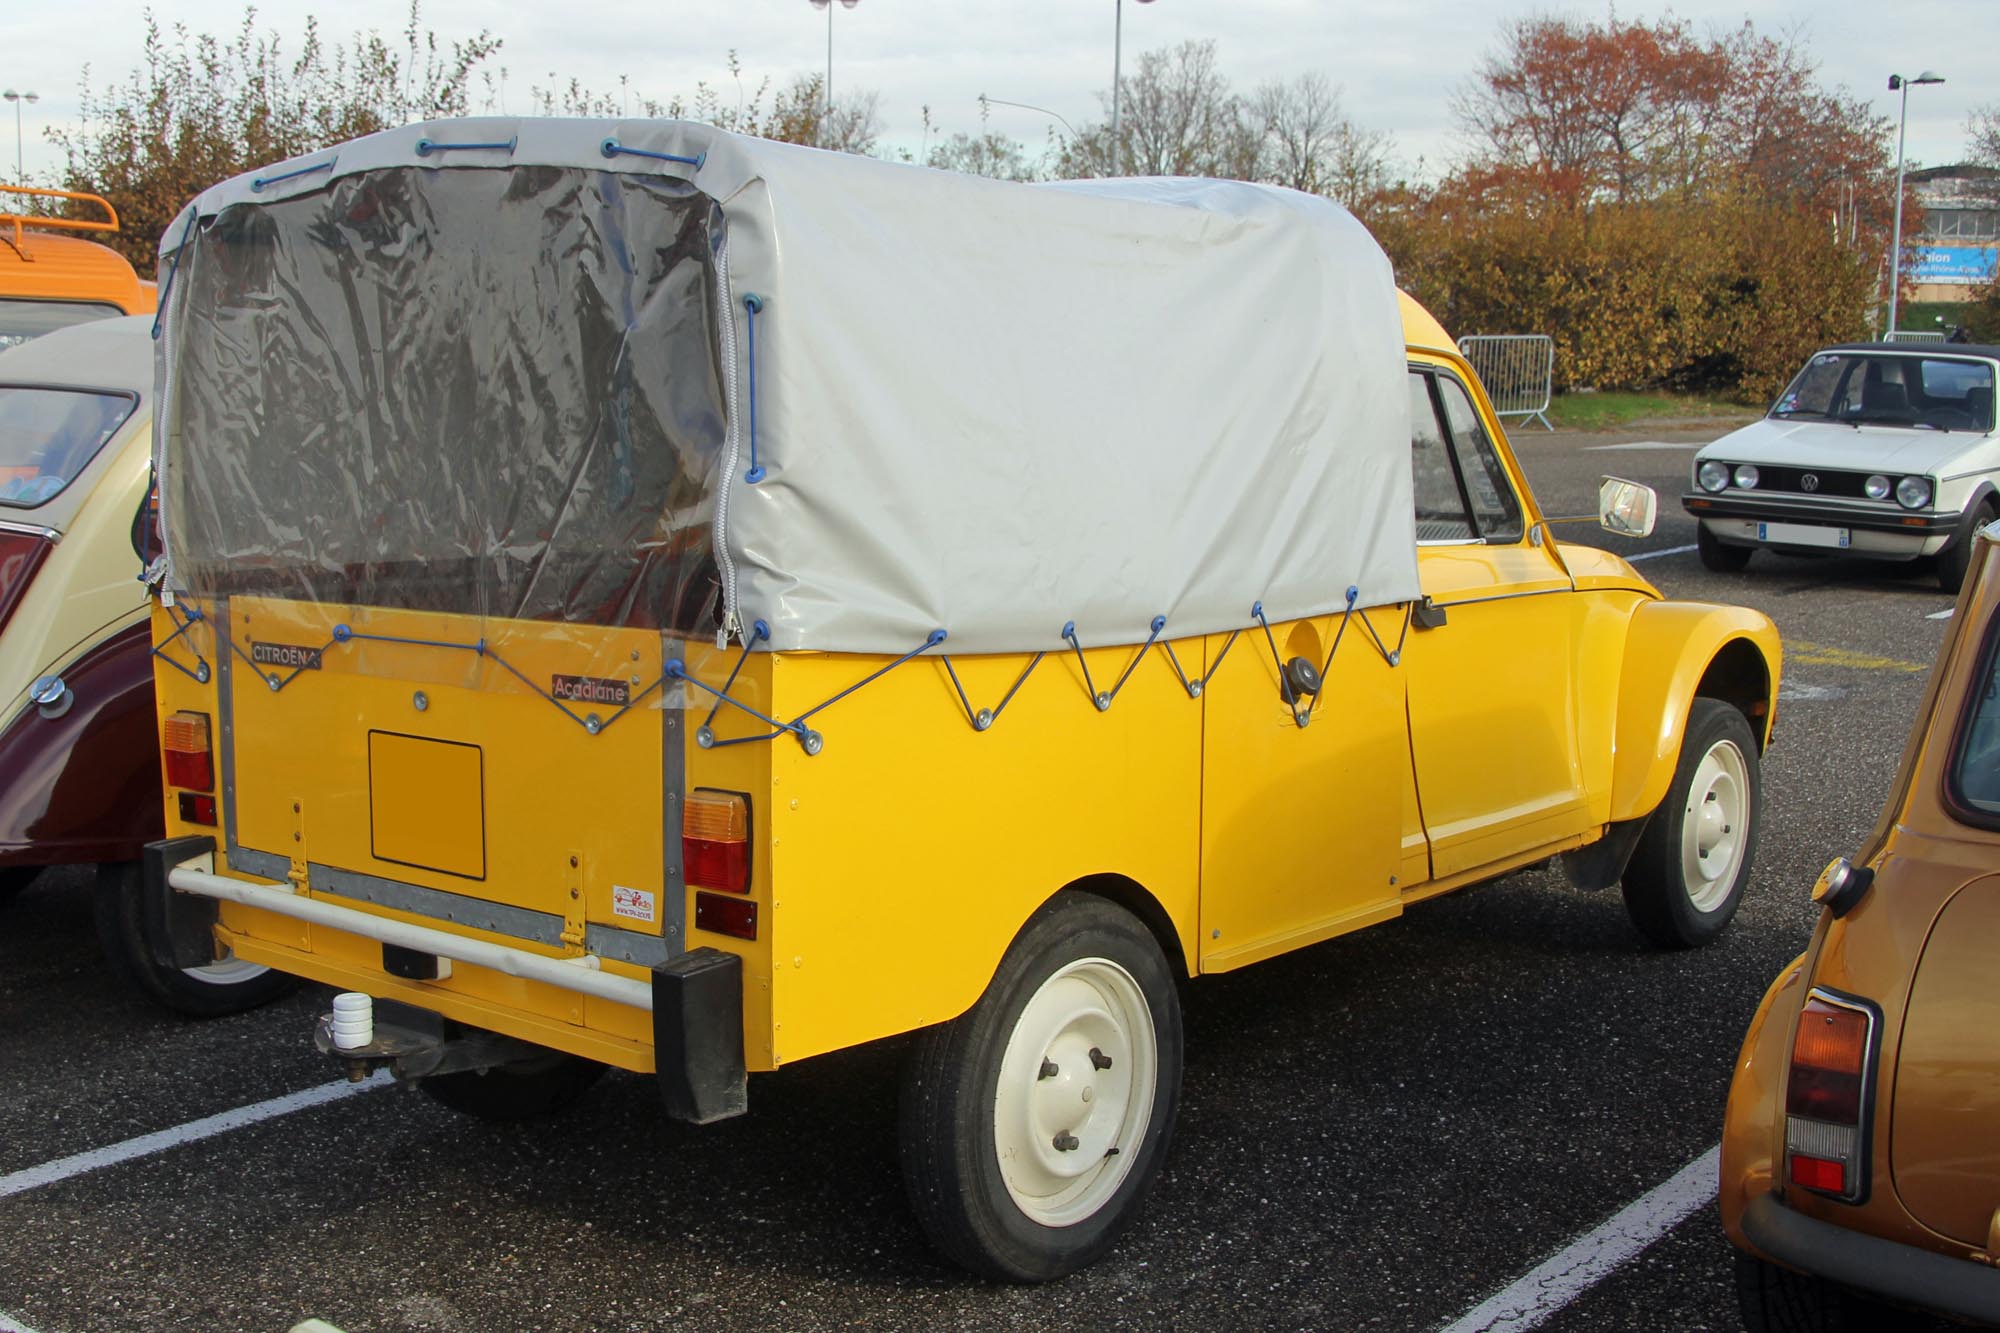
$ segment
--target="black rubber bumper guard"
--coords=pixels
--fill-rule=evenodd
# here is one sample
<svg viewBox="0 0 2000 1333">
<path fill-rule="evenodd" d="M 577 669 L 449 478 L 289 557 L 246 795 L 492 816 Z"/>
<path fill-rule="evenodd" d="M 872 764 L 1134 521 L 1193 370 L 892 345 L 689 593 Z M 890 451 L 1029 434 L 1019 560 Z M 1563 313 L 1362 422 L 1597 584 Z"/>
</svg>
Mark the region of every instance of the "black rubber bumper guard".
<svg viewBox="0 0 2000 1333">
<path fill-rule="evenodd" d="M 1741 1222 L 1746 1236 L 1764 1253 L 1788 1266 L 1892 1302 L 1987 1324 L 2000 1324 L 2000 1270 L 1858 1232 L 1795 1212 L 1773 1195 L 1767 1193 L 1748 1203 Z"/>
</svg>

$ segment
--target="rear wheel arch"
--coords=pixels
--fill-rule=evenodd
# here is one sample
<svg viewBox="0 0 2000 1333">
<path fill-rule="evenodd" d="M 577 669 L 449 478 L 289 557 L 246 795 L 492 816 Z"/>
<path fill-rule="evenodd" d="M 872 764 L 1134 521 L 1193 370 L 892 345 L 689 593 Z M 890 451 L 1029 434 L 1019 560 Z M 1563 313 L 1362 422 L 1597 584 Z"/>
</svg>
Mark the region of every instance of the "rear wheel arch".
<svg viewBox="0 0 2000 1333">
<path fill-rule="evenodd" d="M 1136 880 L 1122 874 L 1106 872 L 1084 876 L 1066 885 L 1047 901 L 1051 902 L 1065 893 L 1082 893 L 1105 899 L 1129 912 L 1153 935 L 1168 963 L 1182 976 L 1193 976 L 1187 944 L 1171 914 L 1156 896 Z M 1046 901 L 1038 911 L 1048 907 Z"/>
</svg>

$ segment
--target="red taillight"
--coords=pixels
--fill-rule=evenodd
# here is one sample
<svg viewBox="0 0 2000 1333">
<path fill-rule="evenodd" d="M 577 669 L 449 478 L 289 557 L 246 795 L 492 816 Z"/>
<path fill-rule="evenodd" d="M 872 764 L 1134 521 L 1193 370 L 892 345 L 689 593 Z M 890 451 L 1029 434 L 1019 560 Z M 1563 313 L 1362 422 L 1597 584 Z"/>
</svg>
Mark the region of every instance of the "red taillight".
<svg viewBox="0 0 2000 1333">
<path fill-rule="evenodd" d="M 700 789 L 688 794 L 683 811 L 682 855 L 685 880 L 689 885 L 738 893 L 749 892 L 749 800 L 743 794 Z"/>
<path fill-rule="evenodd" d="M 1836 1195 L 1846 1193 L 1844 1164 L 1839 1161 L 1795 1155 L 1791 1159 L 1791 1183 L 1805 1188 Z"/>
<path fill-rule="evenodd" d="M 162 742 L 166 780 L 169 786 L 209 792 L 215 786 L 208 715 L 181 710 L 169 716 L 163 725 Z"/>
<path fill-rule="evenodd" d="M 757 934 L 757 903 L 752 899 L 700 892 L 695 895 L 696 901 L 695 924 L 697 929 L 753 941 Z"/>
<path fill-rule="evenodd" d="M 52 539 L 41 534 L 0 528 L 0 630 L 3 630 L 53 545 Z"/>
<path fill-rule="evenodd" d="M 1785 1132 L 1788 1180 L 1792 1185 L 1856 1202 L 1865 1195 L 1865 1168 L 1868 1139 L 1865 1129 L 1874 1013 L 1859 1003 L 1839 1001 L 1815 991 L 1802 1007 L 1795 1032 L 1787 1081 Z"/>
</svg>

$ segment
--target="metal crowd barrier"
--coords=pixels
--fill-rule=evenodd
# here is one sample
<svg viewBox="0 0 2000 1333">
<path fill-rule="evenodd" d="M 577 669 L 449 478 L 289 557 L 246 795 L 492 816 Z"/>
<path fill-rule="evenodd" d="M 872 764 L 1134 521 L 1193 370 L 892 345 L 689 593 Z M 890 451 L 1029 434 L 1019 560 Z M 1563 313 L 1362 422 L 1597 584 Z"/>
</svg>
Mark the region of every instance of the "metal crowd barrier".
<svg viewBox="0 0 2000 1333">
<path fill-rule="evenodd" d="M 1482 382 L 1498 417 L 1517 416 L 1540 421 L 1548 430 L 1555 429 L 1545 413 L 1551 402 L 1554 354 L 1553 339 L 1547 335 L 1472 335 L 1460 338 L 1458 346 Z"/>
</svg>

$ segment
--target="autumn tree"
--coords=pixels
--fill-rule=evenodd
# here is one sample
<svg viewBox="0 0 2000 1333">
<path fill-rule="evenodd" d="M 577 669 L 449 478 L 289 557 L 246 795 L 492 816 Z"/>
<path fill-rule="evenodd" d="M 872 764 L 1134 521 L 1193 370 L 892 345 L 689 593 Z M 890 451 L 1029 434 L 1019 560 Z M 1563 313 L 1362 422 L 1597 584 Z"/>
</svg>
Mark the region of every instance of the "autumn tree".
<svg viewBox="0 0 2000 1333">
<path fill-rule="evenodd" d="M 1317 72 L 1309 72 L 1288 83 L 1274 82 L 1261 86 L 1249 102 L 1249 112 L 1263 132 L 1258 179 L 1308 192 L 1326 195 L 1351 208 L 1358 208 L 1389 185 L 1390 171 L 1387 134 L 1362 128 L 1345 114 L 1339 89 Z"/>
<path fill-rule="evenodd" d="M 66 154 L 63 187 L 105 195 L 119 211 L 124 230 L 107 239 L 144 272 L 151 273 L 160 236 L 186 202 L 205 187 L 242 171 L 412 120 L 465 114 L 473 72 L 501 46 L 489 33 L 447 45 L 422 27 L 415 2 L 398 41 L 362 33 L 345 45 L 329 46 L 312 19 L 294 55 L 274 32 L 259 32 L 252 8 L 230 41 L 192 33 L 181 23 L 164 30 L 150 9 L 144 14 L 144 62 L 123 81 L 93 90 L 86 70 L 79 128 L 50 133 Z"/>
</svg>

